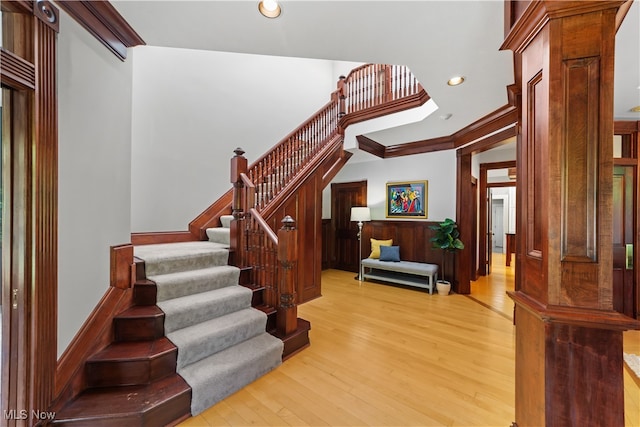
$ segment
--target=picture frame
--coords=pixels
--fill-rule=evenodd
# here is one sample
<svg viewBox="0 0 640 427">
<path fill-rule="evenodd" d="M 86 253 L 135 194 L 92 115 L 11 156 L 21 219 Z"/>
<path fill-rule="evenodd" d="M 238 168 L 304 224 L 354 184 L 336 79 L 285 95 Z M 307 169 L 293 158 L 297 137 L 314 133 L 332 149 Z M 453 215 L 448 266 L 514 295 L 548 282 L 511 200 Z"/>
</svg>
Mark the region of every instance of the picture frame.
<svg viewBox="0 0 640 427">
<path fill-rule="evenodd" d="M 411 181 L 389 182 L 386 185 L 386 218 L 401 218 L 426 219 L 428 211 L 428 181 L 425 180 L 421 181 Z"/>
</svg>

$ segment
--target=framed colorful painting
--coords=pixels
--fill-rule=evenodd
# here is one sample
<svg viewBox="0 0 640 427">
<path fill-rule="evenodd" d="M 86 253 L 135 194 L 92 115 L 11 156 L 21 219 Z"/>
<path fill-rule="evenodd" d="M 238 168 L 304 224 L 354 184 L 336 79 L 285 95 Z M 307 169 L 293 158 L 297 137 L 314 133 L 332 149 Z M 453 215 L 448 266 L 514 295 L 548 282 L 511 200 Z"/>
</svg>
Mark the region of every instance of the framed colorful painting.
<svg viewBox="0 0 640 427">
<path fill-rule="evenodd" d="M 407 181 L 405 182 L 392 182 L 386 184 L 386 218 L 414 218 L 427 219 L 428 181 Z"/>
</svg>

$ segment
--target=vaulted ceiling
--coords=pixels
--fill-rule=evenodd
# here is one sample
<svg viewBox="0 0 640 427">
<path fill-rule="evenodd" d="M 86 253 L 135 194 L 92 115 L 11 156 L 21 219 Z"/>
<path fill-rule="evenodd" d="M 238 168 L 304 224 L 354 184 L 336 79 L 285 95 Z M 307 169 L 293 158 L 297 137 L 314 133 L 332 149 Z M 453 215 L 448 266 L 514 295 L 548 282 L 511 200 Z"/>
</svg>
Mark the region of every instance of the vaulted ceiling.
<svg viewBox="0 0 640 427">
<path fill-rule="evenodd" d="M 258 13 L 257 1 L 111 1 L 148 45 L 345 61 L 402 64 L 409 66 L 438 106 L 438 110 L 421 122 L 368 134 L 372 139 L 386 146 L 450 135 L 508 103 L 506 87 L 514 82 L 512 52 L 498 50 L 504 39 L 503 2 L 494 0 L 482 1 L 281 1 L 283 12 L 278 19 L 266 19 Z M 640 5 L 635 1 L 619 31 L 616 40 L 615 119 L 640 120 L 640 113 L 632 113 L 629 109 L 640 104 Z M 467 77 L 463 85 L 455 87 L 447 86 L 447 80 L 455 74 Z M 451 114 L 450 120 L 441 119 L 445 114 Z"/>
</svg>

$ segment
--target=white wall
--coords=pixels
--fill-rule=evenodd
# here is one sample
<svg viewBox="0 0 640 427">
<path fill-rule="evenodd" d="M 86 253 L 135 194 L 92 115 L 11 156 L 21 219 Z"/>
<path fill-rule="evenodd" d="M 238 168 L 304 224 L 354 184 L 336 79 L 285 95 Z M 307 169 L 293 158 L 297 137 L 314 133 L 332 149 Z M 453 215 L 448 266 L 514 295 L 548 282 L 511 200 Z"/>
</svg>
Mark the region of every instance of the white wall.
<svg viewBox="0 0 640 427">
<path fill-rule="evenodd" d="M 130 242 L 131 132 L 131 90 L 132 68 L 131 61 L 122 62 L 61 10 L 61 29 L 58 39 L 59 170 L 58 279 L 58 355 L 61 355 L 109 286 L 109 246 Z"/>
<path fill-rule="evenodd" d="M 188 223 L 231 187 L 229 177 L 229 162 L 236 147 L 243 147 L 250 164 L 306 120 L 329 101 L 338 79 L 334 72 L 346 66 L 330 61 L 141 46 L 134 49 L 132 191 L 132 230 L 136 232 L 186 230 Z"/>
<path fill-rule="evenodd" d="M 371 209 L 371 217 L 375 220 L 386 220 L 385 203 L 386 182 L 390 182 L 410 180 L 428 180 L 428 216 L 427 221 L 439 221 L 448 217 L 455 219 L 456 207 L 456 155 L 455 150 L 448 150 L 402 157 L 376 160 L 351 164 L 347 163 L 331 183 L 338 183 L 367 180 L 367 189 L 368 205 Z M 323 192 L 323 218 L 331 218 L 331 188 L 329 184 Z"/>
</svg>

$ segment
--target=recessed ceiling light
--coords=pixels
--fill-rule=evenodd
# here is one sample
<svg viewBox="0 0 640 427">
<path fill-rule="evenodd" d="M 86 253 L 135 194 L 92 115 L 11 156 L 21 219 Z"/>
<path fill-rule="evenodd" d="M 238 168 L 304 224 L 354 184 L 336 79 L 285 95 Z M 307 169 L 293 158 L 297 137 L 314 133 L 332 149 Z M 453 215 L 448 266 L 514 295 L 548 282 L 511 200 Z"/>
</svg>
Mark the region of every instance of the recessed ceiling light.
<svg viewBox="0 0 640 427">
<path fill-rule="evenodd" d="M 439 117 L 441 120 L 445 120 L 445 121 L 450 119 L 452 116 L 452 114 L 451 113 L 448 113 L 444 114 L 439 116 Z"/>
<path fill-rule="evenodd" d="M 447 83 L 450 86 L 456 86 L 462 84 L 465 80 L 466 79 L 462 76 L 455 76 L 451 78 L 450 78 Z"/>
<path fill-rule="evenodd" d="M 259 12 L 264 16 L 268 18 L 276 18 L 280 15 L 282 11 L 280 6 L 278 2 L 274 0 L 261 0 L 258 5 Z"/>
<path fill-rule="evenodd" d="M 631 112 L 640 112 L 640 105 L 638 106 L 636 106 L 630 109 Z"/>
</svg>

